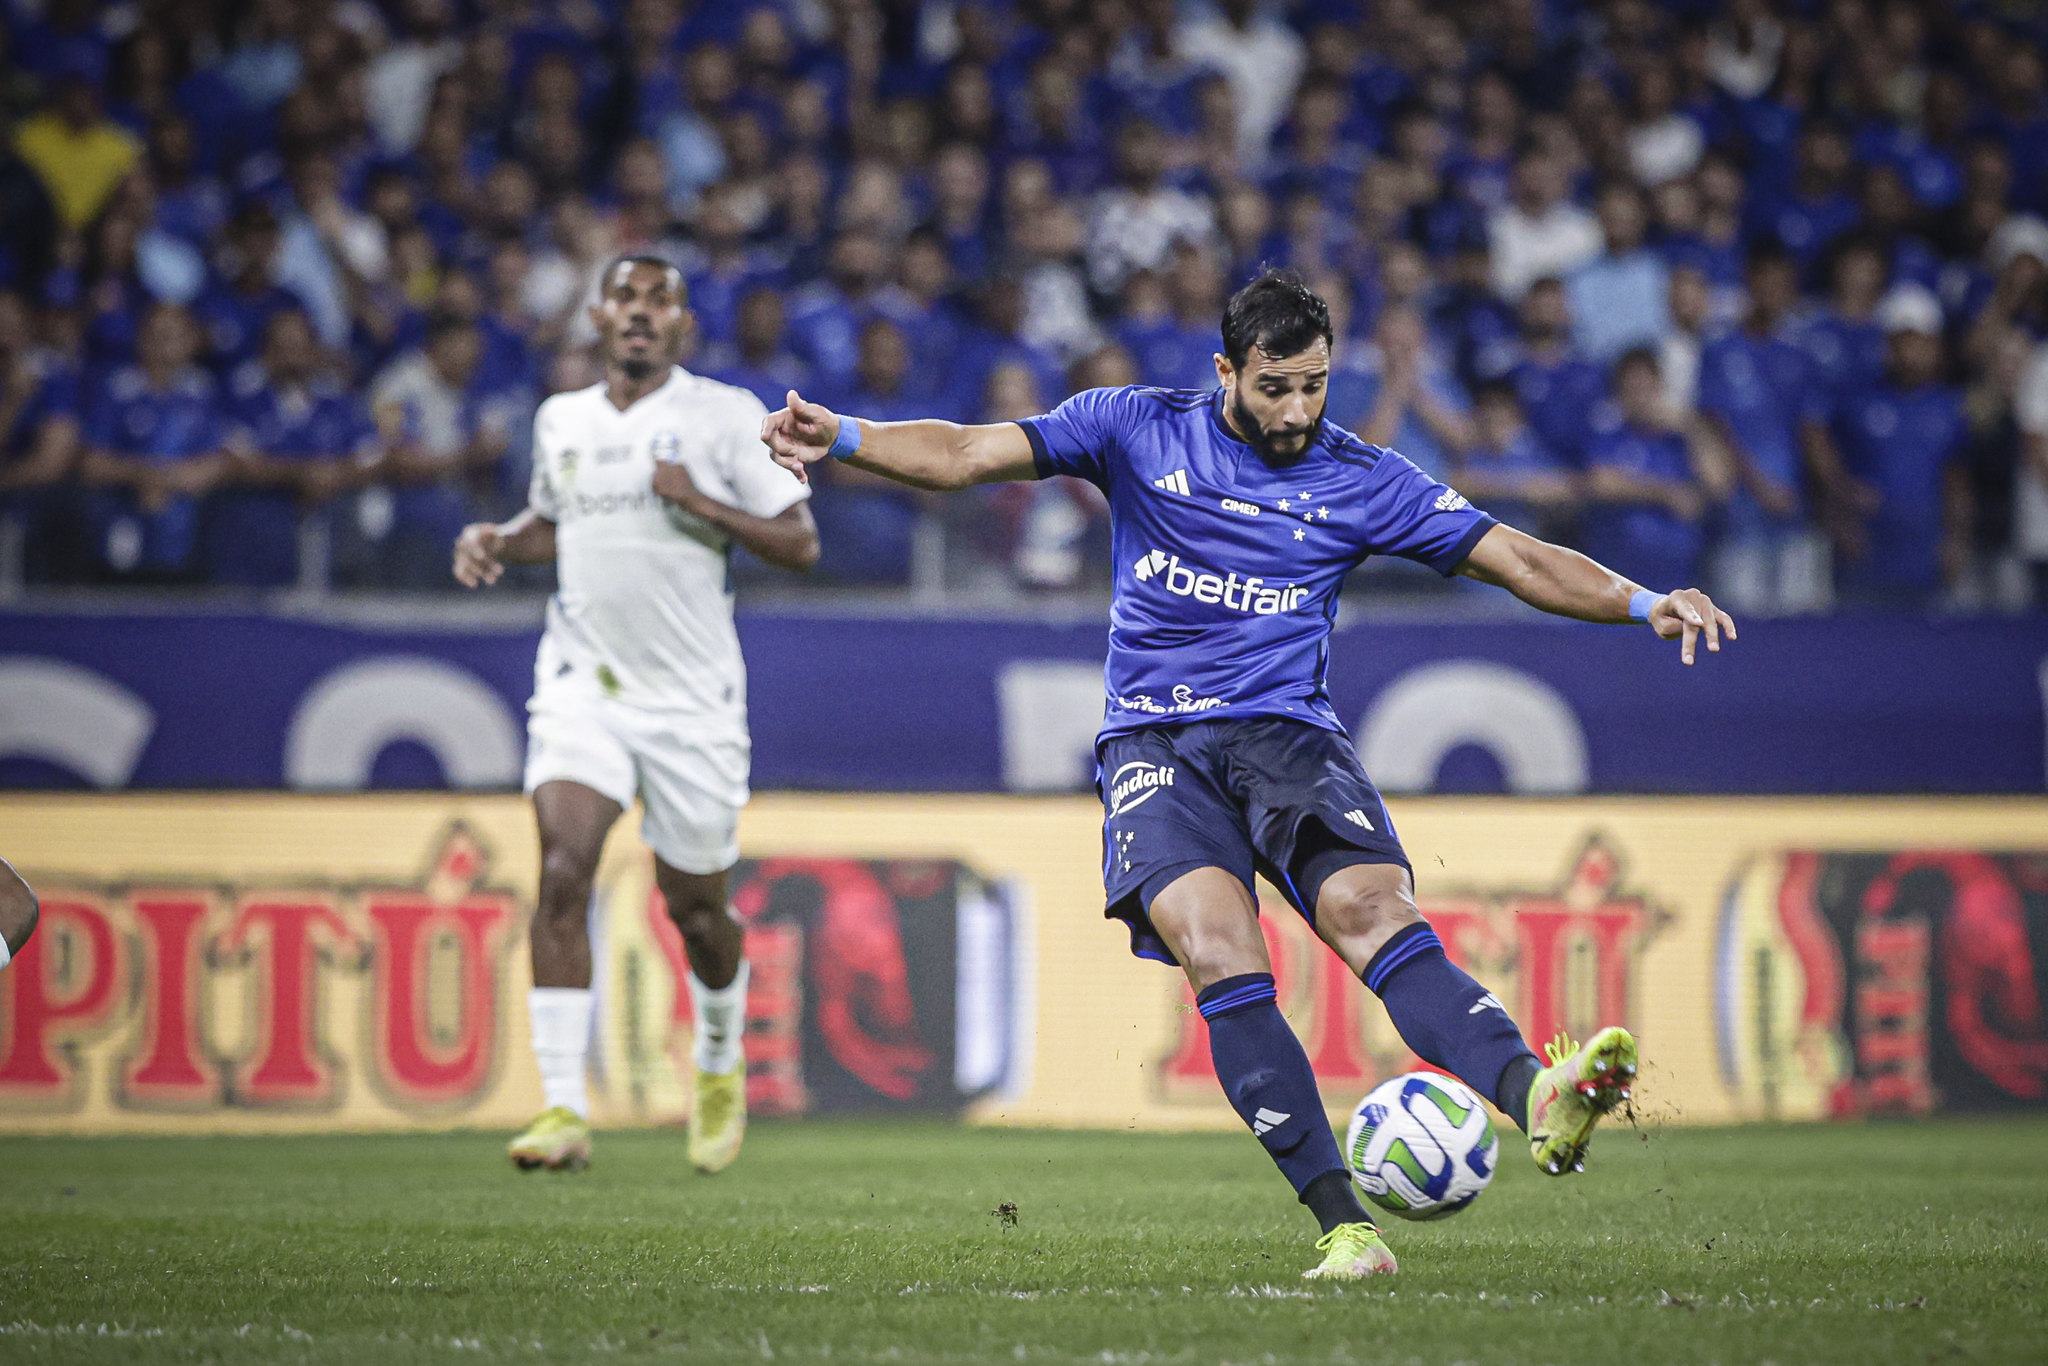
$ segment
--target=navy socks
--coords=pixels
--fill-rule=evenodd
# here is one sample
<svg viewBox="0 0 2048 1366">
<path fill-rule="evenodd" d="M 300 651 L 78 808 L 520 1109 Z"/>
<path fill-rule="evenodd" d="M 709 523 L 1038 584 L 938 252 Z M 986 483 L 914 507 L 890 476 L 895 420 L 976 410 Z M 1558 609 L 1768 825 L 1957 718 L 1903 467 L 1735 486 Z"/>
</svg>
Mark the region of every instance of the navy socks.
<svg viewBox="0 0 2048 1366">
<path fill-rule="evenodd" d="M 1377 952 L 1362 975 L 1366 986 L 1380 997 L 1400 1035 L 1419 1058 L 1459 1078 L 1494 1102 L 1526 1132 L 1527 1093 L 1537 1065 L 1517 1026 L 1493 994 L 1449 960 L 1434 930 L 1424 922 L 1402 928 Z"/>
<path fill-rule="evenodd" d="M 1323 1107 L 1306 1052 L 1278 1009 L 1273 976 L 1267 972 L 1235 976 L 1212 984 L 1197 994 L 1197 1006 L 1207 1023 L 1215 1072 L 1231 1105 L 1246 1122 L 1326 1232 L 1344 1222 L 1371 1222 L 1356 1196 Z M 1318 1180 L 1335 1174 L 1340 1180 Z"/>
</svg>

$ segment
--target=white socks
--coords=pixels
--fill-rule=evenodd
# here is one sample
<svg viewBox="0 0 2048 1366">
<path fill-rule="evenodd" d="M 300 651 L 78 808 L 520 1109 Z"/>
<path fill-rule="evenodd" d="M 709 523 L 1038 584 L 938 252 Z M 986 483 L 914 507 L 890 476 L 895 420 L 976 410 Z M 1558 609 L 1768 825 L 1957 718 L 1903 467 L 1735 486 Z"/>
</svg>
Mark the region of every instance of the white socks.
<svg viewBox="0 0 2048 1366">
<path fill-rule="evenodd" d="M 587 1120 L 590 1115 L 586 1087 L 586 1062 L 592 1007 L 592 993 L 588 988 L 536 987 L 529 992 L 529 1011 L 533 1046 L 543 1084 L 546 1107 L 565 1107 Z"/>
<path fill-rule="evenodd" d="M 746 1017 L 746 996 L 750 967 L 743 959 L 732 981 L 723 988 L 713 989 L 705 985 L 692 970 L 687 976 L 693 1005 L 695 1066 L 703 1071 L 721 1075 L 729 1074 L 744 1064 L 743 1045 Z"/>
</svg>

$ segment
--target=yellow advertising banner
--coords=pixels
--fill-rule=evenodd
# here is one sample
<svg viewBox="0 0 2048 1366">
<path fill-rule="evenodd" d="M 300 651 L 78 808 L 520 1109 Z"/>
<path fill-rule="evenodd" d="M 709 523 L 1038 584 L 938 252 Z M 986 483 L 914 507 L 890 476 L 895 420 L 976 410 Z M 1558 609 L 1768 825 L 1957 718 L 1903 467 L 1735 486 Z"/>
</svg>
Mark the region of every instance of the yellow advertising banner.
<svg viewBox="0 0 2048 1366">
<path fill-rule="evenodd" d="M 1503 999 L 1532 1040 L 1619 1020 L 1638 1032 L 1646 1057 L 1641 1110 L 1670 1123 L 2048 1106 L 2048 800 L 1429 799 L 1392 805 L 1419 880 L 1418 899 L 1452 953 Z M 527 1034 L 525 929 L 538 873 L 532 815 L 516 796 L 0 796 L 0 848 L 42 895 L 42 929 L 0 980 L 0 1131 L 235 1131 L 520 1125 L 541 1105 Z M 907 1108 L 999 1124 L 1158 1128 L 1236 1125 L 1215 1084 L 1202 1025 L 1177 972 L 1129 956 L 1124 928 L 1101 917 L 1099 807 L 1085 798 L 766 794 L 747 811 L 733 896 L 754 962 L 748 1032 L 750 1104 L 765 1115 Z M 631 820 L 606 847 L 592 912 L 599 1007 L 592 1045 L 592 1097 L 601 1125 L 666 1123 L 683 1117 L 690 1026 L 680 941 L 665 918 Z M 1337 1112 L 1381 1079 L 1417 1065 L 1370 996 L 1270 889 L 1262 913 L 1282 1001 Z"/>
</svg>

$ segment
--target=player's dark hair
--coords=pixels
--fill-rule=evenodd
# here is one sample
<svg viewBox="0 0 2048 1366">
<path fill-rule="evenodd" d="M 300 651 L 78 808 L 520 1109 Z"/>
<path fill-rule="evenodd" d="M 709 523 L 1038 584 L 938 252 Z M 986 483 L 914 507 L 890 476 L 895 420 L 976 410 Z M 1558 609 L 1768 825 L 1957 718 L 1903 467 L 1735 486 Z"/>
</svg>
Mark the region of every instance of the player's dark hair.
<svg viewBox="0 0 2048 1366">
<path fill-rule="evenodd" d="M 607 264 L 601 276 L 600 294 L 605 290 L 620 267 L 631 265 L 647 265 L 669 272 L 674 272 L 680 282 L 683 277 L 680 268 L 674 261 L 656 253 L 628 253 L 617 256 Z"/>
<path fill-rule="evenodd" d="M 1662 368 L 1660 357 L 1654 348 L 1647 346 L 1637 346 L 1624 351 L 1614 364 L 1613 377 L 1616 382 L 1629 370 L 1635 368 L 1646 368 L 1653 375 L 1661 378 Z"/>
<path fill-rule="evenodd" d="M 1253 346 L 1276 358 L 1294 356 L 1310 348 L 1318 337 L 1333 347 L 1335 340 L 1327 304 L 1294 269 L 1267 269 L 1231 296 L 1224 309 L 1221 328 L 1225 355 L 1234 367 L 1243 367 Z"/>
</svg>

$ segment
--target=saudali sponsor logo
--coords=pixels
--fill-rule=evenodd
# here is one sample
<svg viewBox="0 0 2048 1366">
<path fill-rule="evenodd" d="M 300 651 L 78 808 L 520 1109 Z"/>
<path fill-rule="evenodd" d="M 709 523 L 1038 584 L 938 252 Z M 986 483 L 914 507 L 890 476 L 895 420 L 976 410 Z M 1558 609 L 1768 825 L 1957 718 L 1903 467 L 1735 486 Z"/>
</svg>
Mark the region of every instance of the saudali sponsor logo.
<svg viewBox="0 0 2048 1366">
<path fill-rule="evenodd" d="M 1149 801 L 1161 791 L 1174 785 L 1176 770 L 1173 765 L 1160 765 L 1145 761 L 1133 761 L 1123 765 L 1112 775 L 1109 794 L 1110 816 L 1115 818 Z"/>
</svg>

